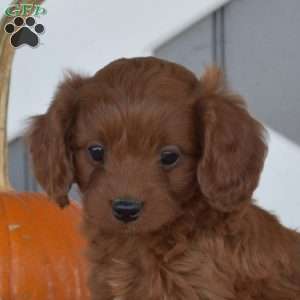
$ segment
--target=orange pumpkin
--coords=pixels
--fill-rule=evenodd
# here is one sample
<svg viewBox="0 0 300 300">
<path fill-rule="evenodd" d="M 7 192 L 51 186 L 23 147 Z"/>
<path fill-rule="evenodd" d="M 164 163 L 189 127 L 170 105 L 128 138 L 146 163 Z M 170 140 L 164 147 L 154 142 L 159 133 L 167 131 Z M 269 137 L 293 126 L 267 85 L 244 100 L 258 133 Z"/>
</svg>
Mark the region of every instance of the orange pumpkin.
<svg viewBox="0 0 300 300">
<path fill-rule="evenodd" d="M 84 242 L 80 237 L 78 231 L 81 209 L 74 203 L 63 210 L 59 208 L 45 196 L 39 193 L 0 192 L 0 299 L 11 300 L 78 300 L 88 299 L 88 291 L 86 287 L 86 267 L 83 254 Z"/>
<path fill-rule="evenodd" d="M 9 84 L 11 72 L 11 68 L 14 51 L 9 42 L 9 36 L 0 30 L 0 144 L 0 300 L 89 300 L 86 284 L 86 266 L 83 251 L 85 243 L 79 232 L 78 228 L 80 221 L 80 207 L 74 203 L 63 210 L 59 208 L 44 195 L 40 193 L 14 192 L 10 186 L 7 171 L 7 152 L 6 131 Z M 0 22 L 0 29 L 4 28 L 4 24 L 11 20 L 5 15 Z M 44 0 L 28 0 L 26 4 L 40 3 Z"/>
</svg>

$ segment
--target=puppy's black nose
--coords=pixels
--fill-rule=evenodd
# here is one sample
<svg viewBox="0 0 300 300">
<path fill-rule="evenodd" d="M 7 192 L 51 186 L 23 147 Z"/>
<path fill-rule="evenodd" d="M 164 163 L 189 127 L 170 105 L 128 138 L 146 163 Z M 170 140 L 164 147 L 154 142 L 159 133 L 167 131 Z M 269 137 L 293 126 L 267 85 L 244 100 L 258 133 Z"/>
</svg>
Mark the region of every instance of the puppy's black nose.
<svg viewBox="0 0 300 300">
<path fill-rule="evenodd" d="M 112 207 L 113 215 L 119 220 L 125 223 L 127 223 L 135 220 L 138 218 L 141 211 L 143 207 L 143 203 L 129 198 L 118 198 L 114 200 L 113 199 Z"/>
</svg>

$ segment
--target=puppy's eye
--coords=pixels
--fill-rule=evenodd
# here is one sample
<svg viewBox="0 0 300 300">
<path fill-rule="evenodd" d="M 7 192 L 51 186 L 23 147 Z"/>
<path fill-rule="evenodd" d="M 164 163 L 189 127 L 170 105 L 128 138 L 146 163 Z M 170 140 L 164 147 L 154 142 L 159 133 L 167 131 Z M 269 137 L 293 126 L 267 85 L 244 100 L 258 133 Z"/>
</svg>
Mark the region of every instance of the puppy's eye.
<svg viewBox="0 0 300 300">
<path fill-rule="evenodd" d="M 96 144 L 98 145 L 92 145 L 88 147 L 88 151 L 90 156 L 94 161 L 99 162 L 103 161 L 104 157 L 104 149 L 102 145 Z"/>
<path fill-rule="evenodd" d="M 160 161 L 161 165 L 167 168 L 169 168 L 175 166 L 178 161 L 180 157 L 180 151 L 178 147 L 176 146 L 168 146 L 170 147 L 165 147 L 161 152 L 160 157 Z"/>
</svg>

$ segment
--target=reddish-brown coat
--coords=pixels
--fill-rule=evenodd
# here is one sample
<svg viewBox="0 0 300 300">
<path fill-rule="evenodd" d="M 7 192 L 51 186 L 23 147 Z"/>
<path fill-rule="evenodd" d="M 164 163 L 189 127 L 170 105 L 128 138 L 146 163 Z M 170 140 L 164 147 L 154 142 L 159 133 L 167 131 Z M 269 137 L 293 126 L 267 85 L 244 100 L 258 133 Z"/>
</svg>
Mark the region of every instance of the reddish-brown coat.
<svg viewBox="0 0 300 300">
<path fill-rule="evenodd" d="M 35 118 L 29 132 L 29 142 L 37 178 L 49 194 L 62 206 L 68 203 L 67 193 L 72 182 L 77 182 L 82 192 L 84 213 L 83 230 L 89 243 L 87 257 L 91 266 L 89 283 L 93 300 L 187 300 L 300 300 L 300 241 L 299 234 L 282 226 L 274 216 L 253 204 L 251 197 L 258 183 L 267 150 L 264 139 L 264 128 L 248 113 L 242 99 L 228 90 L 219 71 L 215 68 L 208 69 L 200 81 L 190 72 L 177 64 L 154 58 L 119 59 L 102 69 L 92 77 L 84 78 L 73 74 L 61 84 L 47 113 Z M 111 213 L 111 200 L 124 195 L 129 195 L 144 202 L 145 206 L 142 214 L 136 222 L 125 224 L 118 222 Z M 177 166 L 169 170 L 163 170 L 159 164 L 159 151 L 166 145 L 178 145 L 183 153 Z M 94 143 L 102 143 L 106 149 L 104 164 L 96 164 L 88 157 L 87 146 Z"/>
</svg>

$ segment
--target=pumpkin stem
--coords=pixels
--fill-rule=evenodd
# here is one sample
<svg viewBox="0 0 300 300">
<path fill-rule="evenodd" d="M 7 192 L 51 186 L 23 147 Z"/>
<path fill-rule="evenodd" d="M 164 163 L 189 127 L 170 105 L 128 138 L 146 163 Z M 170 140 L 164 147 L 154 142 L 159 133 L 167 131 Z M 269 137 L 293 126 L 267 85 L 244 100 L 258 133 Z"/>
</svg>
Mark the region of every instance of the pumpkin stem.
<svg viewBox="0 0 300 300">
<path fill-rule="evenodd" d="M 9 89 L 11 73 L 12 63 L 14 55 L 14 49 L 10 43 L 10 37 L 4 30 L 5 25 L 13 18 L 5 15 L 0 19 L 0 191 L 5 190 L 11 190 L 12 188 L 9 181 L 8 170 L 8 161 L 7 159 L 8 155 L 7 132 L 7 117 L 9 94 Z M 43 2 L 43 0 L 29 0 L 25 3 L 30 4 L 39 4 Z M 21 1 L 12 1 L 11 5 L 23 2 Z"/>
<path fill-rule="evenodd" d="M 7 160 L 7 154 L 8 150 L 7 143 L 7 112 L 8 108 L 9 88 L 12 61 L 14 53 L 14 48 L 10 44 L 9 40 L 9 36 L 4 31 L 4 26 L 9 20 L 9 16 L 3 16 L 0 22 L 0 190 L 10 190 L 11 186 L 9 182 Z"/>
</svg>

